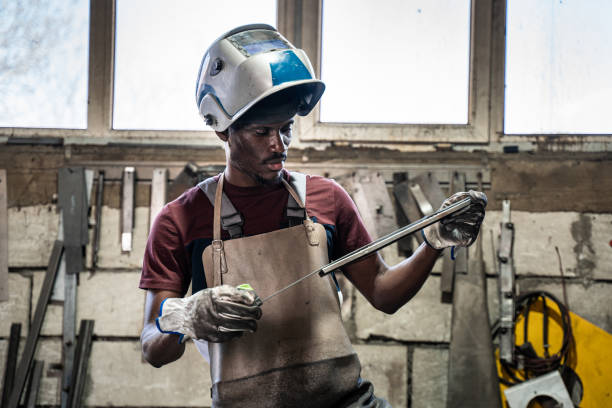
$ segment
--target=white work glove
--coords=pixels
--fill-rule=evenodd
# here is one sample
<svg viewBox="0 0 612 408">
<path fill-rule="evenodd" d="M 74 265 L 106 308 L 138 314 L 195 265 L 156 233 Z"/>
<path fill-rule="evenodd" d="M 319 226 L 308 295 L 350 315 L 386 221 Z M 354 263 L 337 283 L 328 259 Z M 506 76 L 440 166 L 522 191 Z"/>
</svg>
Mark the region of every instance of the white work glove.
<svg viewBox="0 0 612 408">
<path fill-rule="evenodd" d="M 257 321 L 261 316 L 261 301 L 254 291 L 236 288 L 228 285 L 219 286 L 202 290 L 191 296 L 184 298 L 166 298 L 160 308 L 160 314 L 156 321 L 158 329 L 164 333 L 173 333 L 211 342 L 223 342 L 240 336 L 245 332 L 254 332 L 257 327 Z"/>
<path fill-rule="evenodd" d="M 476 239 L 478 235 L 480 227 L 485 215 L 485 209 L 487 202 L 487 198 L 484 193 L 471 190 L 468 192 L 459 192 L 446 199 L 441 205 L 440 210 L 450 206 L 452 204 L 469 197 L 471 201 L 470 205 L 459 211 L 429 226 L 422 230 L 423 237 L 428 245 L 435 249 L 443 249 L 449 247 L 466 247 L 472 244 Z"/>
</svg>

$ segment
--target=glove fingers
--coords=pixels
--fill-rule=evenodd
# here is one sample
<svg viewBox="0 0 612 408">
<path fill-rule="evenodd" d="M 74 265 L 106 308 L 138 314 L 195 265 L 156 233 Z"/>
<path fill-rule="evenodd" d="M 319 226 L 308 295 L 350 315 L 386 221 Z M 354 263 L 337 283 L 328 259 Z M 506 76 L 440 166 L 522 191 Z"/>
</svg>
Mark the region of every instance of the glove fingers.
<svg viewBox="0 0 612 408">
<path fill-rule="evenodd" d="M 243 331 L 255 332 L 257 328 L 257 323 L 255 320 L 251 319 L 234 318 L 226 315 L 220 315 L 221 319 L 219 326 L 219 331 L 232 332 L 245 332 Z"/>
<path fill-rule="evenodd" d="M 457 224 L 469 224 L 473 225 L 482 223 L 483 217 L 484 219 L 484 214 L 480 213 L 481 214 L 466 214 L 456 217 L 451 217 L 444 219 L 440 221 L 442 225 Z"/>
<path fill-rule="evenodd" d="M 226 314 L 238 316 L 250 319 L 259 319 L 262 314 L 260 306 L 249 306 L 239 303 L 232 302 L 230 301 L 220 300 L 216 302 L 216 309 L 219 314 Z"/>
</svg>

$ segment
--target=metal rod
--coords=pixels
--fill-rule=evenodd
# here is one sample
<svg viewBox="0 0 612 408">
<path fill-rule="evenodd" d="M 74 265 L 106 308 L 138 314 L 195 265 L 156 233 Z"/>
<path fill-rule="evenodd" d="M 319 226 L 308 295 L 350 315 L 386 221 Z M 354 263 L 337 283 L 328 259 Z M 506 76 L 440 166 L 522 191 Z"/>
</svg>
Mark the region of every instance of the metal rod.
<svg viewBox="0 0 612 408">
<path fill-rule="evenodd" d="M 45 314 L 59 266 L 60 260 L 63 250 L 63 241 L 56 240 L 51 254 L 50 259 L 38 300 L 32 324 L 29 331 L 25 346 L 17 371 L 14 384 L 9 399 L 8 408 L 17 408 L 21 399 L 21 395 L 25 385 L 27 376 L 32 366 L 34 354 L 44 319 Z"/>
<path fill-rule="evenodd" d="M 94 327 L 94 320 L 81 320 L 73 370 L 72 381 L 69 392 L 69 407 L 74 408 L 81 407 L 82 403 L 81 402 L 85 385 L 87 371 L 92 344 L 92 339 Z"/>
<path fill-rule="evenodd" d="M 21 323 L 12 323 L 10 330 L 10 337 L 6 362 L 4 377 L 2 399 L 1 407 L 7 406 L 13 386 L 17 364 L 17 360 L 21 333 Z"/>
<path fill-rule="evenodd" d="M 39 393 L 40 386 L 43 369 L 44 365 L 44 361 L 38 360 L 34 360 L 34 364 L 32 370 L 30 374 L 30 378 L 26 394 L 25 403 L 25 408 L 35 408 Z"/>
<path fill-rule="evenodd" d="M 422 229 L 436 222 L 469 206 L 471 202 L 470 197 L 462 200 L 417 221 L 388 234 L 332 262 L 325 265 L 319 269 L 313 271 L 283 288 L 262 299 L 262 303 L 292 287 L 313 275 L 317 274 L 323 276 L 345 265 L 363 258 L 397 241 L 406 236 Z"/>
<path fill-rule="evenodd" d="M 96 197 L 95 227 L 92 249 L 92 268 L 94 269 L 97 267 L 101 228 L 101 220 L 103 200 L 104 179 L 105 175 L 104 171 L 99 171 L 98 175 Z"/>
</svg>

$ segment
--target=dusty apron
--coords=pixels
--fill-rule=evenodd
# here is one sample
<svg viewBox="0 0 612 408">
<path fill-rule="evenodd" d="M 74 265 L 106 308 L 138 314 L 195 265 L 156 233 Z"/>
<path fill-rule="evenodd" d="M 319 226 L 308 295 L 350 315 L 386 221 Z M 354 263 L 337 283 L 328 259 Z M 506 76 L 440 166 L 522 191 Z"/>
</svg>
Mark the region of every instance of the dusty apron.
<svg viewBox="0 0 612 408">
<path fill-rule="evenodd" d="M 332 407 L 357 387 L 360 371 L 360 364 L 342 324 L 338 299 L 335 285 L 330 277 L 321 278 L 316 275 L 264 303 L 257 331 L 224 343 L 209 343 L 213 406 L 217 408 L 230 407 Z M 229 202 L 223 191 L 223 174 L 215 187 L 213 243 L 205 249 L 202 259 L 207 283 L 211 286 L 226 284 L 236 286 L 248 282 L 262 299 L 328 262 L 327 238 L 324 227 L 311 221 L 308 217 L 299 225 L 258 235 L 221 241 L 221 207 Z M 284 182 L 292 198 L 304 210 L 303 202 L 291 186 Z"/>
</svg>

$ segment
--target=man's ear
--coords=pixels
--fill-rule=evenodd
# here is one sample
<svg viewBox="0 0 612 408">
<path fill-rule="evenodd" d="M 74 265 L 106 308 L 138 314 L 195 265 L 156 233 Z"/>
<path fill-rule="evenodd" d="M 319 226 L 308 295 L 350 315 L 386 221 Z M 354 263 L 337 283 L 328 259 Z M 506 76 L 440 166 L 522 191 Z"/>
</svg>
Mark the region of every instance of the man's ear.
<svg viewBox="0 0 612 408">
<path fill-rule="evenodd" d="M 215 132 L 219 139 L 223 141 L 223 142 L 227 142 L 229 135 L 229 134 L 228 130 L 226 130 L 222 132 L 216 131 Z"/>
</svg>

